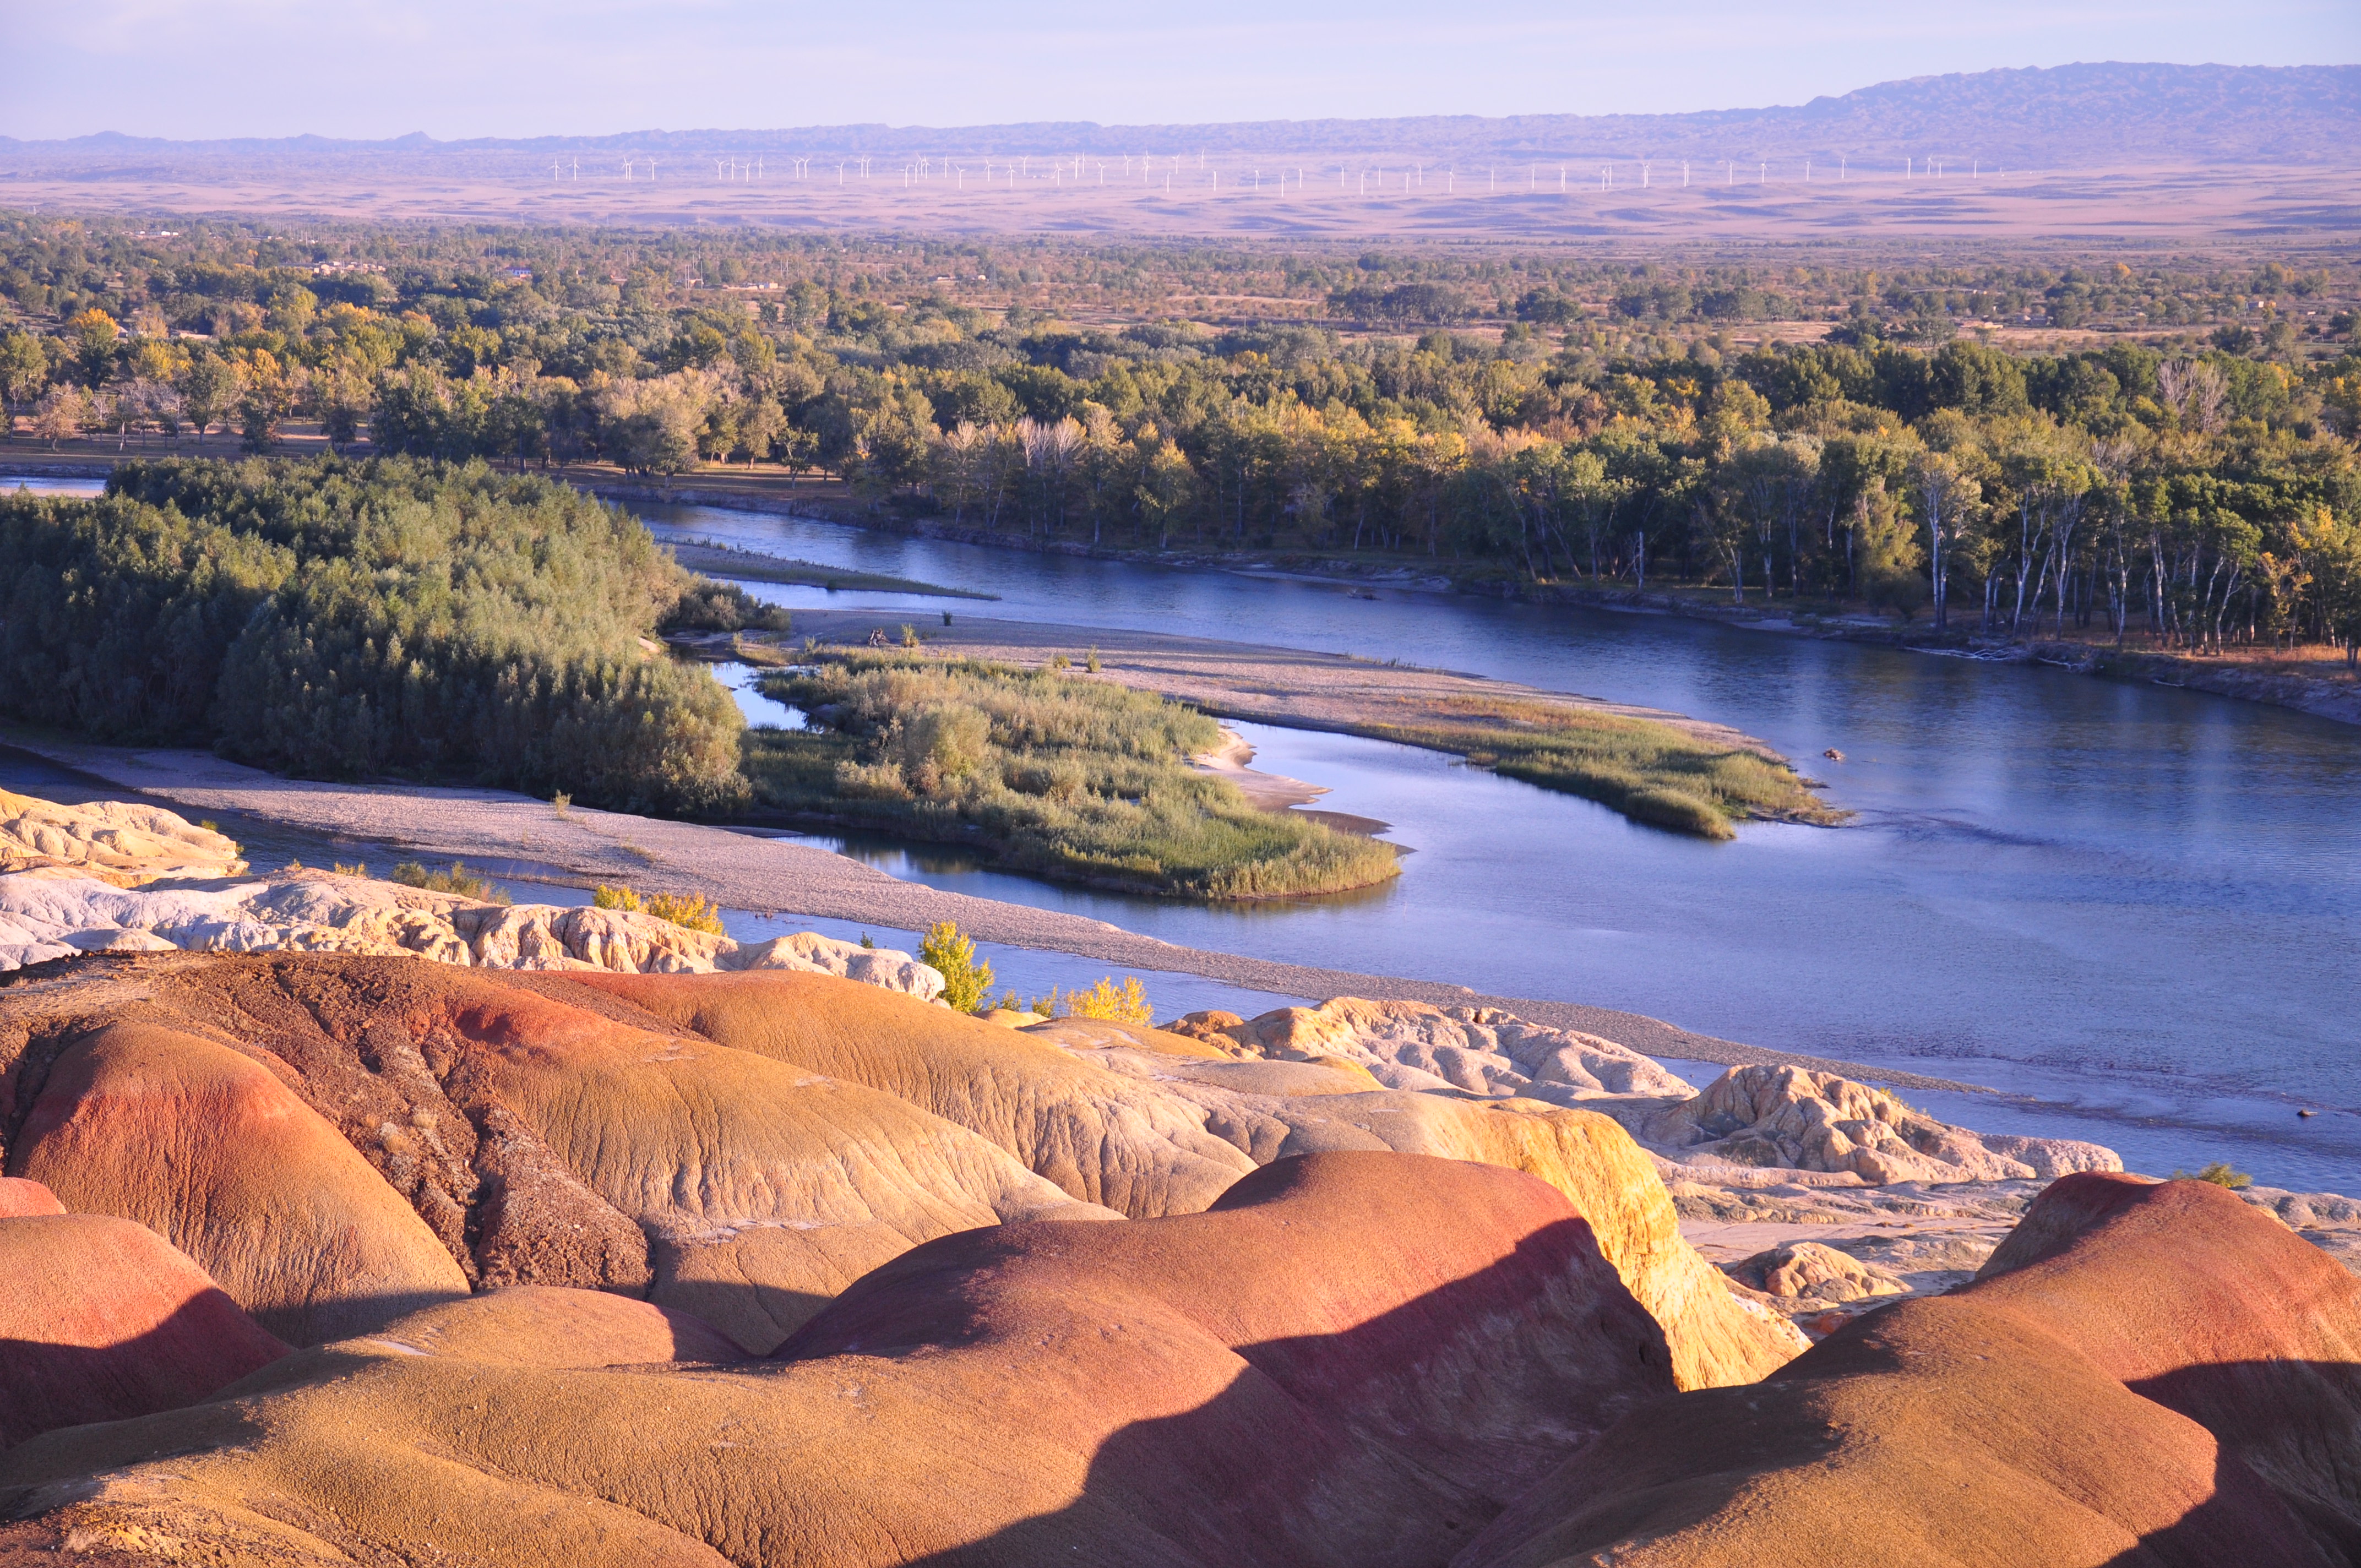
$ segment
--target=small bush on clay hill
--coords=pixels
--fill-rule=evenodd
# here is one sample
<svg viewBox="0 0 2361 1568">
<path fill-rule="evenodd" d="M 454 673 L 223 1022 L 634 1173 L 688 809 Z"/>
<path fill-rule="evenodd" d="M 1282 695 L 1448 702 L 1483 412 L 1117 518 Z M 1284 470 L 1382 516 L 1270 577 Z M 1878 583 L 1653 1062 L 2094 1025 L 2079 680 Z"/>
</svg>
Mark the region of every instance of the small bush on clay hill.
<svg viewBox="0 0 2361 1568">
<path fill-rule="evenodd" d="M 2254 1184 L 2251 1175 L 2236 1170 L 2225 1162 L 2217 1160 L 2207 1164 L 2195 1172 L 2177 1168 L 2173 1173 L 2175 1179 L 2192 1179 L 2208 1182 L 2233 1190 L 2243 1190 Z"/>
<path fill-rule="evenodd" d="M 932 926 L 922 935 L 919 959 L 942 974 L 946 984 L 940 999 L 959 1013 L 974 1014 L 986 1010 L 986 1000 L 995 977 L 991 964 L 975 960 L 973 940 L 961 932 L 953 922 L 944 921 Z M 863 946 L 870 945 L 864 933 Z"/>
<path fill-rule="evenodd" d="M 686 929 L 718 936 L 726 935 L 718 905 L 700 895 L 653 894 L 645 896 L 630 888 L 600 885 L 594 892 L 593 907 L 645 913 Z"/>
<path fill-rule="evenodd" d="M 1127 975 L 1119 985 L 1110 975 L 1088 990 L 1072 990 L 1061 993 L 1054 985 L 1047 995 L 1025 1004 L 1023 1009 L 1048 1018 L 1084 1018 L 1140 1025 L 1151 1023 L 1153 1014 L 1139 980 Z"/>
</svg>

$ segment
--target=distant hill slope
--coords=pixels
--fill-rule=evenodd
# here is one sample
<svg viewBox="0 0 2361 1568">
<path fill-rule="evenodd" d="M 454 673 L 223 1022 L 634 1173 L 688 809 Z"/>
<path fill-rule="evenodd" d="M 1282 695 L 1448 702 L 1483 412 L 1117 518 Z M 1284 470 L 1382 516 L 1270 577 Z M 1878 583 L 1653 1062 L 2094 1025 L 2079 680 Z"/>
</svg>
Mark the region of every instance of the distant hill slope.
<svg viewBox="0 0 2361 1568">
<path fill-rule="evenodd" d="M 420 134 L 375 143 L 319 137 L 176 142 L 109 134 L 46 143 L 0 138 L 0 157 L 57 168 L 130 159 L 150 163 L 222 157 L 299 161 L 358 157 L 373 161 L 530 153 L 868 157 L 1187 154 L 1456 159 L 1474 158 L 1740 160 L 1947 159 L 2020 168 L 2350 162 L 2361 127 L 2361 66 L 2236 67 L 2104 62 L 1993 71 L 1890 82 L 1803 104 L 1661 115 L 1478 115 L 1135 126 L 1049 122 L 962 127 L 842 126 L 763 130 L 647 131 L 603 137 L 437 142 Z"/>
</svg>

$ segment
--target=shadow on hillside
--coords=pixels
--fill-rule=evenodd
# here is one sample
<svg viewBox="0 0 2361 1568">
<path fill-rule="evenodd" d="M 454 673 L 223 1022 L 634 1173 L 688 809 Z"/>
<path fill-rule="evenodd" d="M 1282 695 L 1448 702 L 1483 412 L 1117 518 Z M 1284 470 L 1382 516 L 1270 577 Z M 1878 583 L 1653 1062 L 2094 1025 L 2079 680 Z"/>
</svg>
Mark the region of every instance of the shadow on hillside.
<svg viewBox="0 0 2361 1568">
<path fill-rule="evenodd" d="M 1805 1454 L 1820 1417 L 1803 1403 L 1756 1413 L 1748 1388 L 1672 1395 L 1657 1407 L 1697 1439 L 1692 1465 L 1616 1492 L 1585 1492 L 1558 1517 L 1531 1515 L 1477 1553 L 1466 1550 L 1540 1475 L 1505 1476 L 1494 1496 L 1445 1483 L 1389 1434 L 1306 1406 L 1251 1365 L 1220 1398 L 1187 1414 L 1125 1426 L 1094 1456 L 1081 1496 L 1066 1508 L 1012 1524 L 970 1544 L 913 1560 L 928 1568 L 1008 1568 L 1058 1562 L 1202 1568 L 1485 1568 L 1493 1562 L 1587 1561 L 1620 1543 L 1699 1530 L 1689 1550 L 1719 1537 L 1714 1519 L 1736 1527 L 1729 1555 L 1695 1558 L 1732 1568 L 1764 1568 L 1790 1558 L 1758 1556 L 1752 1548 L 1816 1532 L 1729 1514 L 1762 1471 L 1833 1463 L 1835 1453 Z M 2106 1563 L 2106 1568 L 2349 1568 L 2361 1563 L 2361 1365 L 2251 1362 L 2194 1367 L 2131 1388 L 2210 1427 L 2221 1446 L 2210 1497 Z M 2041 1568 L 2072 1549 L 2043 1539 L 2034 1518 L 2007 1568 Z M 2059 1489 L 2058 1523 L 2104 1505 Z M 1971 1548 L 1960 1563 L 2002 1565 Z M 1936 1497 L 1936 1513 L 1959 1505 Z"/>
<path fill-rule="evenodd" d="M 2150 1568 L 2156 1564 L 2217 1565 L 2361 1564 L 2361 1364 L 2289 1360 L 2196 1365 L 2128 1385 L 2132 1391 L 2206 1427 L 2220 1445 L 2213 1495 L 2173 1525 L 2144 1537 L 2138 1549 L 2117 1557 L 2108 1568 Z"/>
<path fill-rule="evenodd" d="M 1670 1392 L 1670 1353 L 1663 1332 L 1599 1257 L 1587 1223 L 1569 1218 L 1526 1237 L 1514 1255 L 1341 1333 L 1268 1340 L 1237 1348 L 1238 1372 L 1220 1395 L 1192 1410 L 1124 1425 L 1097 1448 L 1080 1495 L 1068 1508 L 1016 1522 L 965 1545 L 910 1561 L 937 1568 L 951 1564 L 1132 1563 L 1215 1568 L 1401 1568 L 1446 1563 L 1517 1495 L 1615 1420 Z M 1521 1338 L 1504 1327 L 1513 1310 L 1531 1305 L 1536 1271 L 1565 1267 L 1585 1254 L 1612 1291 L 1576 1319 Z M 1597 1396 L 1591 1409 L 1569 1409 L 1587 1393 Z M 973 1341 L 972 1321 L 954 1337 Z"/>
<path fill-rule="evenodd" d="M 235 1347 L 223 1342 L 224 1329 L 244 1316 L 217 1287 L 192 1299 L 156 1326 L 114 1344 L 97 1347 L 0 1337 L 0 1452 L 45 1432 L 97 1422 L 119 1420 L 198 1404 L 277 1360 L 261 1342 Z"/>
</svg>

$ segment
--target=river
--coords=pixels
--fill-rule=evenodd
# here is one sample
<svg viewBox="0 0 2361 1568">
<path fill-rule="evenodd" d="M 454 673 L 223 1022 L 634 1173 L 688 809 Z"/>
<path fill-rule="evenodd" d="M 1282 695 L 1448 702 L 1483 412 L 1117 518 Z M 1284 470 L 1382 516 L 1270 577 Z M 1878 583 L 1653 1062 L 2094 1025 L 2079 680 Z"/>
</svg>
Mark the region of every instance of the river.
<svg viewBox="0 0 2361 1568">
<path fill-rule="evenodd" d="M 701 508 L 639 508 L 661 537 L 708 538 L 819 563 L 999 594 L 998 604 L 746 584 L 771 602 L 1151 630 L 1390 658 L 1675 709 L 1760 735 L 1829 783 L 1828 798 L 1860 815 L 1843 829 L 1759 824 L 1718 845 L 1635 827 L 1602 808 L 1382 741 L 1243 725 L 1262 767 L 1330 786 L 1321 806 L 1379 818 L 1411 853 L 1398 882 L 1366 894 L 1293 904 L 1209 908 L 1108 896 L 992 872 L 925 847 L 829 840 L 895 873 L 960 891 L 1070 910 L 1189 945 L 1636 1010 L 1708 1034 L 1991 1085 L 2005 1097 L 1912 1094 L 1913 1102 L 1972 1127 L 2095 1138 L 2158 1174 L 2222 1157 L 2271 1185 L 2361 1193 L 2361 729 L 2202 694 L 1686 620 L 1382 589 L 1372 601 L 1332 585 L 1235 573 L 1172 570 L 904 538 L 797 519 Z"/>
<path fill-rule="evenodd" d="M 1828 798 L 1860 814 L 1845 829 L 1752 825 L 1724 845 L 1636 828 L 1605 809 L 1387 742 L 1246 725 L 1259 766 L 1331 786 L 1321 806 L 1383 819 L 1411 853 L 1397 883 L 1371 893 L 1299 904 L 1217 909 L 1113 897 L 991 872 L 923 848 L 845 844 L 886 870 L 947 888 L 1084 913 L 1179 943 L 1641 1011 L 1705 1033 L 1990 1084 L 2011 1098 L 1941 1106 L 1973 1126 L 2096 1138 L 2158 1172 L 2223 1157 L 2269 1184 L 2361 1193 L 2361 728 L 2186 691 L 1686 620 L 1383 589 L 1370 601 L 1334 585 L 1001 551 L 714 508 L 642 507 L 660 536 L 710 538 L 816 562 L 995 593 L 998 604 L 746 585 L 785 606 L 860 606 L 1259 641 L 1444 667 L 1682 711 L 1760 735 L 1830 784 Z"/>
</svg>

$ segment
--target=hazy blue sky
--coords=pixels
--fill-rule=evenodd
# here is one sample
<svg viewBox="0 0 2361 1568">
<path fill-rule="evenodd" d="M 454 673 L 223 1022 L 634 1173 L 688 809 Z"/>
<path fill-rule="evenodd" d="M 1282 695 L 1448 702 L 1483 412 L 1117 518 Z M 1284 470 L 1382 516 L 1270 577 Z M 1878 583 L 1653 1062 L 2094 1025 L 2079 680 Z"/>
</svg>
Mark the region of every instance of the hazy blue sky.
<svg viewBox="0 0 2361 1568">
<path fill-rule="evenodd" d="M 106 130 L 180 137 L 306 133 L 373 137 L 421 130 L 443 137 L 865 122 L 943 125 L 1054 118 L 1126 123 L 1440 113 L 1651 112 L 1795 103 L 1895 77 L 2092 60 L 2273 64 L 2361 62 L 2361 5 L 2353 0 L 2267 0 L 2160 5 L 2103 0 L 2004 0 L 1943 5 L 1883 0 L 1664 5 L 1500 0 L 1472 7 L 1386 0 L 1226 0 L 1149 5 L 876 0 L 859 5 L 714 0 L 0 0 L 0 38 L 6 40 L 0 134 L 42 138 Z"/>
</svg>

